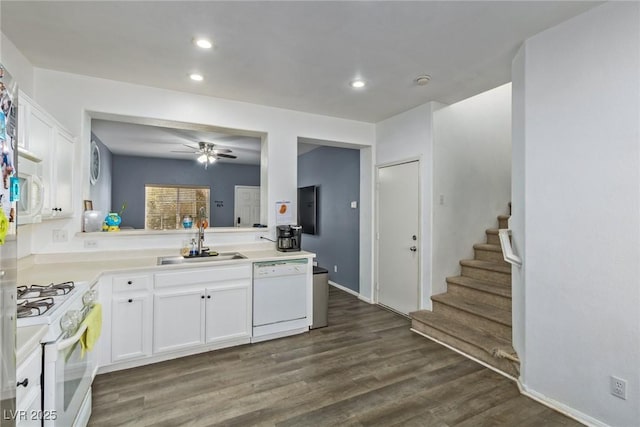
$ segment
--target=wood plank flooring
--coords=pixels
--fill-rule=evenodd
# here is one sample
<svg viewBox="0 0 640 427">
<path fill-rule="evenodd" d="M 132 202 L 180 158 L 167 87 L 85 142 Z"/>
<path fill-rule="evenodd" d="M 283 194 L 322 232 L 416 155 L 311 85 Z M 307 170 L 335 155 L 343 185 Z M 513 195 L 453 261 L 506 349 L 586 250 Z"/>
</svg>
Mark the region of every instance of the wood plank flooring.
<svg viewBox="0 0 640 427">
<path fill-rule="evenodd" d="M 445 427 L 456 426 L 575 426 L 579 424 L 521 395 L 513 382 L 409 330 L 409 319 L 365 303 L 344 292 L 330 288 L 329 326 L 300 335 L 272 341 L 226 349 L 98 376 L 93 386 L 93 412 L 89 425 L 94 427 L 109 426 L 392 426 L 396 425 Z"/>
</svg>

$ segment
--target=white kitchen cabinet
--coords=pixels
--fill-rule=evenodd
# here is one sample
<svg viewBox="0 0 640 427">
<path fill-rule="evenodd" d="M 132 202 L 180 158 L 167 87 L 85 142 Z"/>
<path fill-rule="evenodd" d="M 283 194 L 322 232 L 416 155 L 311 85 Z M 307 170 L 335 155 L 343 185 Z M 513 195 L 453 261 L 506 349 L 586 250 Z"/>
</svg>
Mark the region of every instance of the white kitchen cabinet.
<svg viewBox="0 0 640 427">
<path fill-rule="evenodd" d="M 115 363 L 152 356 L 153 300 L 151 283 L 153 278 L 150 274 L 116 275 L 110 280 L 101 283 L 101 295 L 104 291 L 110 303 L 110 321 L 104 330 L 111 335 L 109 355 L 106 359 L 109 363 Z M 109 290 L 108 285 L 112 285 Z"/>
<path fill-rule="evenodd" d="M 204 344 L 204 331 L 203 324 L 205 316 L 204 306 L 205 294 L 204 289 L 178 289 L 154 294 L 154 353 L 158 353 L 179 350 Z"/>
<path fill-rule="evenodd" d="M 18 145 L 30 151 L 42 160 L 41 164 L 44 193 L 44 203 L 42 209 L 42 219 L 50 219 L 68 217 L 72 217 L 74 200 L 73 177 L 75 154 L 75 137 L 66 130 L 48 113 L 27 96 L 20 92 L 19 99 L 19 119 L 21 119 L 18 130 Z"/>
<path fill-rule="evenodd" d="M 187 269 L 155 274 L 154 315 L 154 353 L 174 351 L 193 347 L 251 337 L 251 267 L 247 265 L 235 266 Z"/>
<path fill-rule="evenodd" d="M 33 101 L 21 92 L 19 93 L 18 127 L 18 145 L 30 151 L 43 160 L 47 156 L 54 140 L 55 120 Z"/>
<path fill-rule="evenodd" d="M 40 415 L 42 411 L 41 400 L 42 348 L 38 345 L 35 351 L 18 366 L 16 370 L 16 378 L 18 384 L 16 390 L 16 427 L 33 427 L 41 425 L 41 419 Z"/>
<path fill-rule="evenodd" d="M 55 143 L 53 149 L 54 154 L 53 157 L 54 161 L 52 175 L 52 190 L 50 194 L 51 217 L 70 217 L 73 213 L 73 197 L 74 193 L 73 188 L 73 176 L 75 156 L 75 137 L 63 129 L 57 127 L 55 133 Z M 46 212 L 45 207 L 42 212 Z"/>
<path fill-rule="evenodd" d="M 151 294 L 115 294 L 112 300 L 112 325 L 111 358 L 112 363 L 150 356 L 152 352 L 152 306 L 153 300 Z"/>
<path fill-rule="evenodd" d="M 206 342 L 210 343 L 230 339 L 250 336 L 251 326 L 251 308 L 247 303 L 250 299 L 251 288 L 245 281 L 237 281 L 223 286 L 212 287 L 206 288 Z"/>
</svg>

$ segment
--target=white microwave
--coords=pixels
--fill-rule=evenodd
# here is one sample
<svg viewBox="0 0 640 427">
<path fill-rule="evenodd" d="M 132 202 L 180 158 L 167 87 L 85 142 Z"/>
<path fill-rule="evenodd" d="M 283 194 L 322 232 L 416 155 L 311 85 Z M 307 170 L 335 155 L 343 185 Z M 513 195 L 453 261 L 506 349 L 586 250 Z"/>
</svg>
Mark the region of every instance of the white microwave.
<svg viewBox="0 0 640 427">
<path fill-rule="evenodd" d="M 17 225 L 34 223 L 38 223 L 42 221 L 42 209 L 44 202 L 44 190 L 42 178 L 42 168 L 41 161 L 38 157 L 24 149 L 19 148 L 18 153 L 18 169 L 19 191 L 20 197 L 17 203 Z"/>
</svg>

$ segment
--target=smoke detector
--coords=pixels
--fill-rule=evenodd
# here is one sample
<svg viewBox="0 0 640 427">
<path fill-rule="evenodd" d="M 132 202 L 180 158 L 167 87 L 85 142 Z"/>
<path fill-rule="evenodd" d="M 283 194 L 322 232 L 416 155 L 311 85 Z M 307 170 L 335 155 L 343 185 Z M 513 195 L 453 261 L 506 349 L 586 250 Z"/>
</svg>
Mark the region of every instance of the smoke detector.
<svg viewBox="0 0 640 427">
<path fill-rule="evenodd" d="M 421 75 L 416 78 L 415 81 L 419 86 L 426 86 L 430 81 L 432 76 L 424 74 L 426 75 Z"/>
</svg>

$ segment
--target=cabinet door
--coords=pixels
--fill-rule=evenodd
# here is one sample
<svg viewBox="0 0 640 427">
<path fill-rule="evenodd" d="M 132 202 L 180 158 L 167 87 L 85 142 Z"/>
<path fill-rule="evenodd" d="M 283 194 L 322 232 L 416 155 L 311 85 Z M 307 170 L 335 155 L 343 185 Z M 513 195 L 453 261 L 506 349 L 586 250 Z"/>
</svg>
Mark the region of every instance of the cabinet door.
<svg viewBox="0 0 640 427">
<path fill-rule="evenodd" d="M 41 158 L 42 175 L 44 199 L 42 210 L 43 216 L 51 217 L 54 200 L 53 197 L 55 191 L 53 180 L 53 157 L 52 157 L 54 145 L 55 125 L 51 118 L 36 107 L 31 105 L 28 109 L 26 123 L 28 127 L 26 130 L 26 148 Z"/>
<path fill-rule="evenodd" d="M 154 294 L 154 339 L 153 343 L 154 353 L 173 351 L 196 346 L 204 344 L 204 308 L 205 292 L 203 288 L 193 290 L 183 290 L 162 292 Z"/>
<path fill-rule="evenodd" d="M 207 288 L 206 311 L 206 343 L 242 337 L 246 337 L 251 335 L 251 312 L 250 285 L 249 281 L 237 281 L 213 288 Z"/>
<path fill-rule="evenodd" d="M 24 99 L 20 92 L 18 100 L 18 146 L 27 149 L 29 149 L 27 145 L 27 132 L 29 124 L 28 119 L 28 113 L 29 105 Z"/>
<path fill-rule="evenodd" d="M 16 381 L 20 384 L 16 386 L 16 406 L 18 417 L 16 421 L 16 426 L 40 426 L 40 421 L 37 416 L 38 412 L 32 413 L 31 410 L 41 410 L 41 384 L 42 362 L 42 351 L 40 346 L 38 345 L 34 352 L 16 368 Z"/>
<path fill-rule="evenodd" d="M 41 395 L 40 389 L 34 391 L 34 393 L 29 395 L 32 401 L 28 402 L 24 402 L 29 406 L 24 407 L 24 412 L 18 412 L 18 417 L 16 420 L 16 427 L 41 427 L 41 417 L 38 415 L 42 414 Z M 19 410 L 22 410 L 21 406 Z"/>
<path fill-rule="evenodd" d="M 112 301 L 111 362 L 113 363 L 122 361 L 151 355 L 152 345 L 152 298 L 150 294 L 144 295 L 125 295 L 116 295 Z"/>
<path fill-rule="evenodd" d="M 62 129 L 56 128 L 55 134 L 54 175 L 53 197 L 55 201 L 53 202 L 56 209 L 53 214 L 54 217 L 70 217 L 73 213 L 73 182 L 74 160 L 75 146 L 73 137 Z"/>
</svg>

